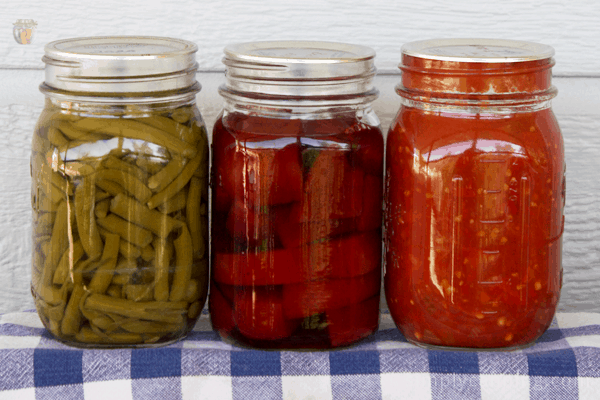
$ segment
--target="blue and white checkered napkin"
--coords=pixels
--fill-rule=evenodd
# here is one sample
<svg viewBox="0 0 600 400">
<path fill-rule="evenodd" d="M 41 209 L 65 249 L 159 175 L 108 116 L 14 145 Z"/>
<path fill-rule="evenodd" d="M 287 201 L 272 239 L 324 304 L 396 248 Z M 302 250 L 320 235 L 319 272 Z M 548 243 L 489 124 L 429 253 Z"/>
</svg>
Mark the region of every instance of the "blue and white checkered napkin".
<svg viewBox="0 0 600 400">
<path fill-rule="evenodd" d="M 155 349 L 115 350 L 85 350 L 70 348 L 49 338 L 35 312 L 21 312 L 0 315 L 0 399 L 169 399 L 253 399 L 408 399 L 412 400 L 525 399 L 600 399 L 600 314 L 582 313 L 558 314 L 549 330 L 531 348 L 513 352 L 453 352 L 424 350 L 409 344 L 399 332 L 388 314 L 382 314 L 379 332 L 352 348 L 334 351 L 260 351 L 237 348 L 223 342 L 211 331 L 208 315 L 204 313 L 194 330 L 186 340 L 169 346 Z"/>
</svg>

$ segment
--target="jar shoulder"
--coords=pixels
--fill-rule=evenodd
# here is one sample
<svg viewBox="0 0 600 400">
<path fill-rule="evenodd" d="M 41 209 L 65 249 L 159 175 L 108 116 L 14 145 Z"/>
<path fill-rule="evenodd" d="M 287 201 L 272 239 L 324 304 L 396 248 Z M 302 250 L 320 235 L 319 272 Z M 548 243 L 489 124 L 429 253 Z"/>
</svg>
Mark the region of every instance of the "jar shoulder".
<svg viewBox="0 0 600 400">
<path fill-rule="evenodd" d="M 397 147 L 409 147 L 420 153 L 428 153 L 434 150 L 442 151 L 445 149 L 454 152 L 471 147 L 485 152 L 495 149 L 506 152 L 527 153 L 531 150 L 535 153 L 560 154 L 564 159 L 564 145 L 562 135 L 556 118 L 551 109 L 547 109 L 529 113 L 497 114 L 479 114 L 430 112 L 414 108 L 402 107 L 390 127 L 388 135 L 388 148 L 393 151 Z"/>
</svg>

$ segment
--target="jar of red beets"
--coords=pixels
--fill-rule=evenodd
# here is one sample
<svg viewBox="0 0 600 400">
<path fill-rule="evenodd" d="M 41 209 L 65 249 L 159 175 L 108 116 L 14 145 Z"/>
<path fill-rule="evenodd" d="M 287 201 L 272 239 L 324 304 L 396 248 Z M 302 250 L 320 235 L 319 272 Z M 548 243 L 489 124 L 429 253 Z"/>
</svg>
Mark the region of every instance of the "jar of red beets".
<svg viewBox="0 0 600 400">
<path fill-rule="evenodd" d="M 375 52 L 367 47 L 339 43 L 288 41 L 237 44 L 225 47 L 226 84 L 219 88 L 224 100 L 224 110 L 217 120 L 213 130 L 212 211 L 212 273 L 209 302 L 213 328 L 223 336 L 241 344 L 264 348 L 331 348 L 350 344 L 373 333 L 378 325 L 381 270 L 381 243 L 383 152 L 383 139 L 378 119 L 370 106 L 379 93 L 373 86 Z"/>
<path fill-rule="evenodd" d="M 413 42 L 402 47 L 402 83 L 396 87 L 403 104 L 389 131 L 386 159 L 386 297 L 393 320 L 409 341 L 419 345 L 464 348 L 519 348 L 531 343 L 549 327 L 556 309 L 562 282 L 561 247 L 564 224 L 565 170 L 563 140 L 550 102 L 557 92 L 551 81 L 554 51 L 550 46 L 520 41 L 477 39 L 448 39 Z"/>
</svg>

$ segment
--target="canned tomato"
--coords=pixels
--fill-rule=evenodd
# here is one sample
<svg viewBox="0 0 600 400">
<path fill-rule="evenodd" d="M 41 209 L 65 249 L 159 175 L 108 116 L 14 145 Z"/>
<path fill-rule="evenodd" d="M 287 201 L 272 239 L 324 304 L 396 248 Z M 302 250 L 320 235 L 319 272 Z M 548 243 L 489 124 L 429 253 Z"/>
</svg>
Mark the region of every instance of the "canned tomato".
<svg viewBox="0 0 600 400">
<path fill-rule="evenodd" d="M 443 39 L 408 43 L 402 47 L 402 83 L 396 87 L 403 104 L 389 131 L 386 159 L 386 296 L 392 318 L 409 341 L 422 345 L 467 348 L 515 348 L 531 343 L 548 328 L 555 312 L 562 282 L 561 247 L 564 224 L 565 172 L 563 140 L 550 104 L 557 91 L 550 81 L 554 50 L 550 46 L 520 41 L 482 39 Z"/>
</svg>

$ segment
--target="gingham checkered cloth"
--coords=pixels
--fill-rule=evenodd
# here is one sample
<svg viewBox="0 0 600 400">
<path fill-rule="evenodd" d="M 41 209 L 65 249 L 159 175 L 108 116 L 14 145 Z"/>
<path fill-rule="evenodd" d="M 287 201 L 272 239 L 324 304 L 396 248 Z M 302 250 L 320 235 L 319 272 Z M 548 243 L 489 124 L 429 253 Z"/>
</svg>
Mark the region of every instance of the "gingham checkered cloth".
<svg viewBox="0 0 600 400">
<path fill-rule="evenodd" d="M 388 313 L 382 313 L 379 331 L 358 345 L 347 349 L 332 351 L 262 351 L 243 349 L 224 343 L 211 329 L 208 315 L 204 312 L 189 338 L 166 347 L 151 349 L 84 350 L 71 348 L 51 339 L 45 331 L 35 311 L 0 315 L 0 399 L 110 399 L 165 399 L 241 399 L 245 400 L 264 399 L 407 399 L 411 400 L 526 399 L 600 399 L 600 314 L 584 313 L 558 313 L 548 331 L 530 348 L 513 352 L 458 352 L 425 350 L 409 344 L 396 328 Z"/>
</svg>

